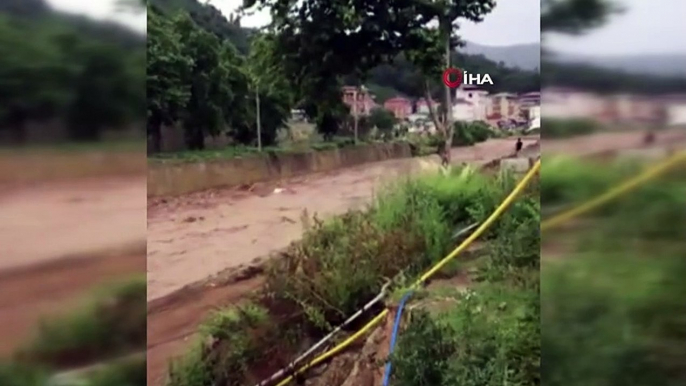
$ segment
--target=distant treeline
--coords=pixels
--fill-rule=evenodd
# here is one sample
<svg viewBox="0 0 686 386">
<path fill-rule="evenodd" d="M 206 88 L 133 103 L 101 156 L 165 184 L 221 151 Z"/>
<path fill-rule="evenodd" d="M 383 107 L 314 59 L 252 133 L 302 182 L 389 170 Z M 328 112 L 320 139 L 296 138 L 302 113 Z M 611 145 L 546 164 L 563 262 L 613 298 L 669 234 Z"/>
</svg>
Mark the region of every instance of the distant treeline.
<svg viewBox="0 0 686 386">
<path fill-rule="evenodd" d="M 633 74 L 614 69 L 599 68 L 595 66 L 582 64 L 564 64 L 547 62 L 542 65 L 542 84 L 547 87 L 551 86 L 572 87 L 602 93 L 612 93 L 623 92 L 650 95 L 674 93 L 686 93 L 686 76 L 663 76 L 647 74 Z"/>
<path fill-rule="evenodd" d="M 100 139 L 103 130 L 126 127 L 133 122 L 142 122 L 145 118 L 145 36 L 113 23 L 103 23 L 83 17 L 53 11 L 43 0 L 5 0 L 0 3 L 0 131 L 17 143 L 27 142 L 27 126 L 34 123 L 51 122 L 41 127 L 41 135 L 47 138 L 91 141 Z M 59 130 L 60 134 L 49 133 L 48 130 Z"/>
</svg>

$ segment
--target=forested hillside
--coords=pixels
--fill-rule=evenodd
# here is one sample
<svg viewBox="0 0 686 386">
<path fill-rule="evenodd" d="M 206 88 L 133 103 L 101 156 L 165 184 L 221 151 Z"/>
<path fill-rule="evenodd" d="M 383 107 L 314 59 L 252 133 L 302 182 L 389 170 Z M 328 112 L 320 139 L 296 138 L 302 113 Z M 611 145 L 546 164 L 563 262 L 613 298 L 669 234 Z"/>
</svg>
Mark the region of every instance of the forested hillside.
<svg viewBox="0 0 686 386">
<path fill-rule="evenodd" d="M 605 68 L 598 65 L 579 63 L 546 62 L 543 66 L 543 86 L 557 86 L 578 88 L 601 93 L 612 93 L 623 92 L 643 94 L 686 93 L 686 76 L 672 75 L 661 75 L 646 73 L 642 74 L 618 69 Z"/>
<path fill-rule="evenodd" d="M 0 130 L 4 131 L 2 138 L 11 138 L 17 143 L 26 142 L 26 125 L 50 121 L 44 128 L 44 137 L 56 138 L 63 135 L 48 132 L 55 129 L 65 133 L 66 139 L 86 141 L 98 140 L 105 129 L 117 129 L 144 120 L 145 91 L 144 87 L 145 37 L 116 24 L 94 21 L 87 18 L 54 11 L 43 0 L 5 0 L 0 3 Z"/>
</svg>

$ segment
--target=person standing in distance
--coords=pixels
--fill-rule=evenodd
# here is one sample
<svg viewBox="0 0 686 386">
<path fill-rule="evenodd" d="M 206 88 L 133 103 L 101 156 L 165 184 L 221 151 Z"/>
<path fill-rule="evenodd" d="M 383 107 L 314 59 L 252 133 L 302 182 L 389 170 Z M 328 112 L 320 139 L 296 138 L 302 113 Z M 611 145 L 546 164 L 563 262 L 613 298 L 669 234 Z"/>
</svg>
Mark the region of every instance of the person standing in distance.
<svg viewBox="0 0 686 386">
<path fill-rule="evenodd" d="M 515 148 L 516 149 L 515 154 L 516 155 L 518 155 L 521 150 L 523 146 L 523 143 L 520 136 L 517 140 Z"/>
</svg>

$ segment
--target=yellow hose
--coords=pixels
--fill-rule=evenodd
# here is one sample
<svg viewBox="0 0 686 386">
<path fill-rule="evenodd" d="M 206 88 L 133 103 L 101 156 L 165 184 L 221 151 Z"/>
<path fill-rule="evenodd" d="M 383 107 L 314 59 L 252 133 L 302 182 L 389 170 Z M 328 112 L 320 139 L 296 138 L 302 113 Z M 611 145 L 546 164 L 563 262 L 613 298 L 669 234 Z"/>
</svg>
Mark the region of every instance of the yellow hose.
<svg viewBox="0 0 686 386">
<path fill-rule="evenodd" d="M 503 202 L 498 207 L 483 223 L 476 231 L 466 239 L 454 250 L 447 256 L 430 269 L 415 282 L 413 288 L 420 285 L 456 256 L 463 251 L 492 225 L 495 221 L 512 203 L 525 188 L 531 180 L 540 169 L 541 163 L 539 159 Z M 344 349 L 367 332 L 378 323 L 390 312 L 386 308 L 354 334 L 330 350 L 313 359 L 312 361 L 298 369 L 295 374 L 286 378 L 277 384 L 277 386 L 284 386 L 291 382 L 296 374 L 300 374 L 338 353 Z"/>
<path fill-rule="evenodd" d="M 578 216 L 586 213 L 610 201 L 639 187 L 645 183 L 661 175 L 682 162 L 686 162 L 686 151 L 683 151 L 657 164 L 635 177 L 619 185 L 603 194 L 580 205 L 542 222 L 541 225 L 541 230 L 547 230 L 560 225 Z"/>
</svg>

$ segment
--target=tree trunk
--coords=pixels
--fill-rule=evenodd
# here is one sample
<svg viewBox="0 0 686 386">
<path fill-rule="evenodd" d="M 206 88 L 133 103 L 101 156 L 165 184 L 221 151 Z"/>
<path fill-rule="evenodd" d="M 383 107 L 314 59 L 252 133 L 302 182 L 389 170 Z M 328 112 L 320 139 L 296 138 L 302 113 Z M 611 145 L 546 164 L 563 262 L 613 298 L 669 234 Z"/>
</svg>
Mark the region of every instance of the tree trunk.
<svg viewBox="0 0 686 386">
<path fill-rule="evenodd" d="M 445 110 L 446 114 L 444 132 L 443 131 L 444 139 L 443 153 L 441 156 L 443 166 L 448 167 L 451 162 L 451 154 L 453 131 L 452 100 L 451 96 L 452 92 L 450 88 L 445 84 Z M 451 68 L 451 50 L 450 39 L 452 30 L 452 26 L 450 22 L 445 22 L 443 27 L 445 32 L 445 56 L 446 68 Z"/>
<path fill-rule="evenodd" d="M 161 132 L 161 125 L 160 121 L 150 118 L 147 123 L 147 130 L 151 145 L 148 150 L 150 154 L 153 154 L 161 152 L 161 143 L 162 139 Z"/>
<path fill-rule="evenodd" d="M 189 150 L 204 150 L 204 135 L 203 130 L 193 127 L 185 128 L 186 144 Z"/>
</svg>

